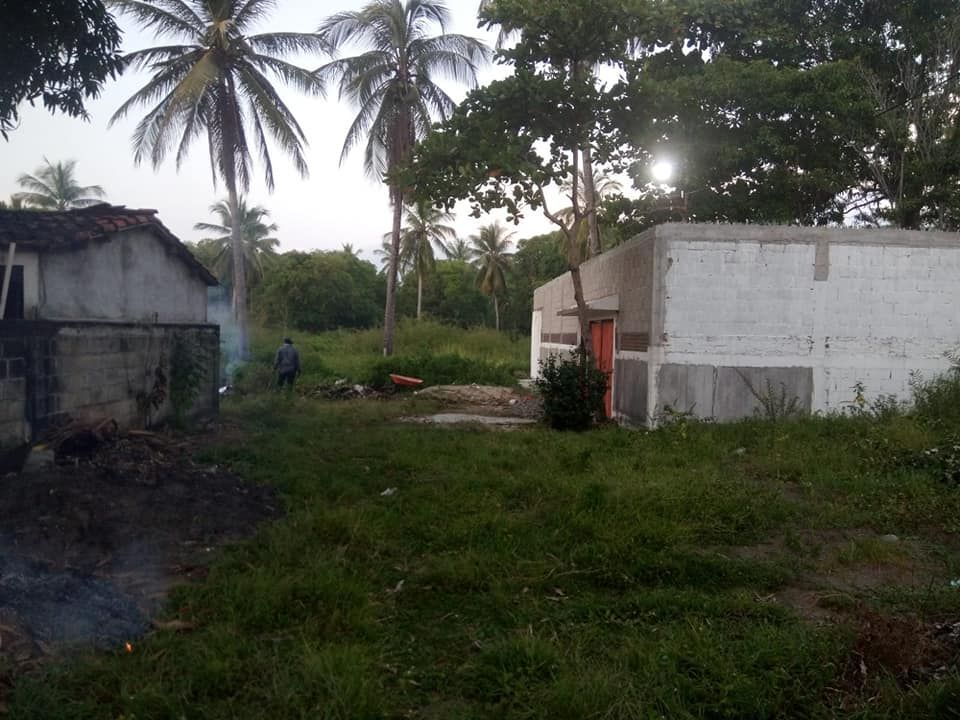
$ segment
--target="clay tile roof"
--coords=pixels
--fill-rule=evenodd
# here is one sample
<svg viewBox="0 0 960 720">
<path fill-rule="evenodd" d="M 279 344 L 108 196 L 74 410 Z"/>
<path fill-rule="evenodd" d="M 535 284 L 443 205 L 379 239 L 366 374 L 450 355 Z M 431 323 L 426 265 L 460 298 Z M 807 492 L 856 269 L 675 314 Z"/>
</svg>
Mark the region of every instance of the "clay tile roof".
<svg viewBox="0 0 960 720">
<path fill-rule="evenodd" d="M 108 204 L 99 204 L 90 207 L 64 211 L 0 210 L 0 247 L 15 242 L 21 248 L 42 251 L 65 251 L 92 241 L 107 241 L 111 234 L 135 228 L 147 229 L 209 285 L 218 285 L 217 281 L 202 264 L 198 262 L 187 248 L 158 218 L 156 209 L 129 209 L 124 206 L 115 206 Z"/>
</svg>

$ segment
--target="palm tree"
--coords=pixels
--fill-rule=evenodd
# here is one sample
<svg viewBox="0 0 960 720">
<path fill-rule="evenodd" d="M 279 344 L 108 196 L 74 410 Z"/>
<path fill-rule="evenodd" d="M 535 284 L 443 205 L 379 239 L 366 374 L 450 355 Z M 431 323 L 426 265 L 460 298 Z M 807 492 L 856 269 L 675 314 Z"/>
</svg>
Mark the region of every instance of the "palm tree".
<svg viewBox="0 0 960 720">
<path fill-rule="evenodd" d="M 469 243 L 462 238 L 457 237 L 448 242 L 442 242 L 440 248 L 444 255 L 446 260 L 458 261 L 465 262 L 469 261 L 471 256 Z"/>
<path fill-rule="evenodd" d="M 317 76 L 325 81 L 339 81 L 339 98 L 349 100 L 360 109 L 345 138 L 340 162 L 360 141 L 365 141 L 364 161 L 367 172 L 388 184 L 394 211 L 384 319 L 383 355 L 392 355 L 396 317 L 396 290 L 405 189 L 397 182 L 394 172 L 408 160 L 415 145 L 429 131 L 432 121 L 446 119 L 452 112 L 456 104 L 434 81 L 439 75 L 475 87 L 477 67 L 489 59 L 489 49 L 478 40 L 458 34 L 444 34 L 451 16 L 443 0 L 371 0 L 361 10 L 341 12 L 330 17 L 319 27 L 319 33 L 334 53 L 346 46 L 359 45 L 370 48 L 356 56 L 336 59 L 318 69 Z M 439 28 L 440 35 L 428 35 L 433 27 Z"/>
<path fill-rule="evenodd" d="M 261 206 L 248 207 L 245 199 L 241 197 L 238 201 L 239 232 L 241 237 L 243 262 L 245 266 L 243 273 L 246 278 L 259 282 L 263 278 L 265 264 L 275 259 L 279 240 L 269 235 L 277 230 L 277 225 L 273 223 L 267 224 L 269 212 Z M 233 217 L 228 200 L 221 200 L 210 207 L 210 212 L 218 217 L 219 224 L 201 222 L 194 225 L 195 230 L 214 234 L 214 236 L 202 238 L 201 243 L 209 244 L 215 251 L 212 261 L 213 270 L 223 284 L 227 284 L 234 276 L 233 268 L 234 258 L 232 251 L 233 225 Z"/>
<path fill-rule="evenodd" d="M 54 164 L 44 157 L 44 165 L 37 169 L 33 175 L 23 173 L 17 179 L 17 183 L 27 192 L 17 193 L 10 198 L 14 203 L 19 202 L 21 206 L 47 210 L 63 210 L 93 206 L 101 202 L 106 194 L 100 185 L 80 186 L 75 177 L 76 161 L 71 160 Z"/>
<path fill-rule="evenodd" d="M 324 43 L 315 33 L 251 33 L 252 28 L 276 6 L 273 0 L 109 0 L 112 8 L 135 19 L 145 28 L 181 44 L 163 45 L 126 54 L 125 66 L 149 70 L 153 77 L 118 109 L 110 121 L 111 125 L 127 115 L 136 105 L 148 108 L 133 135 L 134 159 L 137 164 L 146 158 L 156 168 L 174 148 L 178 169 L 194 140 L 206 134 L 214 183 L 221 178 L 226 186 L 230 218 L 239 218 L 239 193 L 248 191 L 252 169 L 251 141 L 263 165 L 268 190 L 274 188 L 274 174 L 268 138 L 290 157 L 302 177 L 307 175 L 304 132 L 270 80 L 276 79 L 303 92 L 319 94 L 323 87 L 314 74 L 281 58 L 290 53 L 323 51 Z M 237 321 L 240 358 L 248 356 L 245 263 L 240 221 L 230 223 L 233 276 L 233 311 Z"/>
<path fill-rule="evenodd" d="M 341 252 L 354 258 L 359 258 L 359 252 L 352 243 L 343 243 L 342 245 Z"/>
<path fill-rule="evenodd" d="M 506 291 L 506 273 L 512 253 L 507 252 L 514 233 L 507 231 L 498 221 L 481 227 L 479 234 L 470 237 L 471 245 L 471 255 L 478 269 L 477 286 L 483 293 L 492 297 L 495 314 L 496 329 L 500 330 L 500 321 L 498 297 Z"/>
<path fill-rule="evenodd" d="M 435 264 L 434 245 L 442 249 L 444 240 L 455 236 L 455 229 L 446 223 L 453 221 L 453 214 L 433 208 L 428 202 L 419 201 L 412 207 L 408 207 L 405 216 L 406 224 L 401 233 L 401 265 L 412 269 L 416 272 L 417 282 L 417 320 L 421 319 L 423 280 L 424 276 L 432 270 Z"/>
</svg>

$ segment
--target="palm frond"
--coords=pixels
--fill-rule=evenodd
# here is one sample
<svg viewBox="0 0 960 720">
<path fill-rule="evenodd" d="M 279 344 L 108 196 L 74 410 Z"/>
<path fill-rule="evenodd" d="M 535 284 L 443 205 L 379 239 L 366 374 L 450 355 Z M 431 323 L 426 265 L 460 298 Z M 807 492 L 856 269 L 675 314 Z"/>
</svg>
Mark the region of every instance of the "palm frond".
<svg viewBox="0 0 960 720">
<path fill-rule="evenodd" d="M 187 5 L 179 0 L 159 0 L 153 4 L 139 0 L 109 0 L 109 6 L 119 14 L 130 16 L 141 26 L 152 31 L 159 36 L 184 36 L 199 40 L 205 32 L 205 23 L 198 18 Z"/>
<path fill-rule="evenodd" d="M 286 33 L 278 32 L 255 35 L 246 38 L 247 42 L 256 53 L 266 53 L 272 55 L 298 53 L 320 54 L 328 52 L 329 47 L 325 40 L 317 33 Z"/>
</svg>

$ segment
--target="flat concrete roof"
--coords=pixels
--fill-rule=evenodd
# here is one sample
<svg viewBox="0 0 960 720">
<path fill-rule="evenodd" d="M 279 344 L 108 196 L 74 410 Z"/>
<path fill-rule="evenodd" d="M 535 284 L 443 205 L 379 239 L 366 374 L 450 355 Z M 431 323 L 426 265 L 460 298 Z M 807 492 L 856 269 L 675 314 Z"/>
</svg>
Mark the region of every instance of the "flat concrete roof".
<svg viewBox="0 0 960 720">
<path fill-rule="evenodd" d="M 939 231 L 907 230 L 889 227 L 867 228 L 786 226 L 782 225 L 723 224 L 715 223 L 665 223 L 654 227 L 627 242 L 631 243 L 645 237 L 652 232 L 659 238 L 707 242 L 735 242 L 740 241 L 764 243 L 797 244 L 814 244 L 825 241 L 837 245 L 849 244 L 887 246 L 934 247 L 960 247 L 960 233 Z"/>
</svg>

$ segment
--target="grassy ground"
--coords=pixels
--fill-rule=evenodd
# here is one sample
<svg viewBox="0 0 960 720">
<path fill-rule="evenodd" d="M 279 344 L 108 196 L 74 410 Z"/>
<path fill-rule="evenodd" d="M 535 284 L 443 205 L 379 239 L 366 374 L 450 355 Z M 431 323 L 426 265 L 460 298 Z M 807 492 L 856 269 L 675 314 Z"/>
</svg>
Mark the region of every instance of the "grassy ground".
<svg viewBox="0 0 960 720">
<path fill-rule="evenodd" d="M 304 370 L 302 384 L 309 387 L 333 379 L 346 378 L 352 382 L 367 383 L 383 379 L 382 365 L 396 372 L 418 374 L 429 382 L 433 373 L 442 382 L 484 382 L 505 381 L 529 375 L 529 338 L 512 338 L 507 334 L 488 329 L 463 329 L 425 320 L 419 322 L 407 319 L 399 323 L 396 339 L 396 357 L 385 366 L 382 356 L 382 331 L 378 329 L 363 331 L 337 331 L 315 334 L 296 333 L 293 338 L 301 353 Z M 271 377 L 268 369 L 284 333 L 275 329 L 257 328 L 253 334 L 253 350 L 256 364 L 247 370 L 256 374 L 253 385 L 269 383 Z"/>
<path fill-rule="evenodd" d="M 942 480 L 944 466 L 925 462 L 923 450 L 945 443 L 949 429 L 913 419 L 818 419 L 776 424 L 700 425 L 681 422 L 652 434 L 610 428 L 583 435 L 563 435 L 540 429 L 501 432 L 406 425 L 395 420 L 418 409 L 411 401 L 332 403 L 263 396 L 231 401 L 224 413 L 249 431 L 249 441 L 210 454 L 253 480 L 278 484 L 288 499 L 288 516 L 218 561 L 206 582 L 177 593 L 170 615 L 197 625 L 188 633 L 158 632 L 127 653 L 89 657 L 21 682 L 10 700 L 10 718 L 51 720 L 87 718 L 350 718 L 933 718 L 960 717 L 960 677 L 955 666 L 927 673 L 937 653 L 923 653 L 931 622 L 960 619 L 960 592 L 948 584 L 960 575 L 955 536 L 960 527 L 960 490 Z"/>
</svg>

